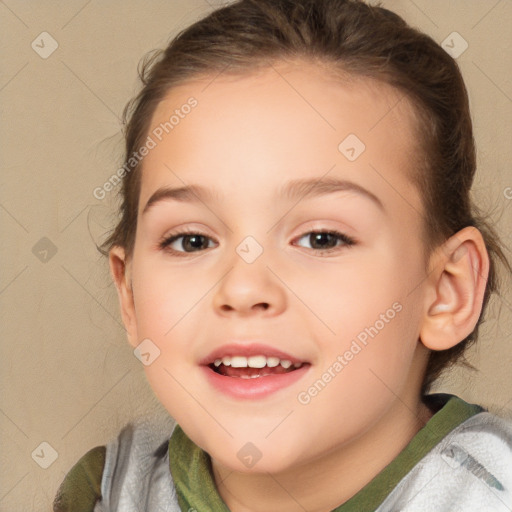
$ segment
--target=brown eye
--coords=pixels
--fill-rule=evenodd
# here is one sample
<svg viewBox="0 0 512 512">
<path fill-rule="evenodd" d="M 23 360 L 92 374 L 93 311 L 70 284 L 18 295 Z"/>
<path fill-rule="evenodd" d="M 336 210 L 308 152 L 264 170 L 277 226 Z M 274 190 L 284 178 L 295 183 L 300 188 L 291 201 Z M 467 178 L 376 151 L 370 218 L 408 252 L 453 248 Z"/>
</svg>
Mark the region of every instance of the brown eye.
<svg viewBox="0 0 512 512">
<path fill-rule="evenodd" d="M 305 239 L 310 243 L 310 248 L 314 250 L 327 251 L 334 249 L 337 247 L 350 246 L 354 245 L 356 241 L 344 234 L 336 231 L 312 231 L 301 236 L 299 240 Z"/>
<path fill-rule="evenodd" d="M 179 233 L 163 240 L 159 246 L 163 249 L 168 249 L 174 252 L 187 253 L 198 252 L 212 246 L 208 243 L 212 240 L 208 237 L 199 233 Z"/>
</svg>

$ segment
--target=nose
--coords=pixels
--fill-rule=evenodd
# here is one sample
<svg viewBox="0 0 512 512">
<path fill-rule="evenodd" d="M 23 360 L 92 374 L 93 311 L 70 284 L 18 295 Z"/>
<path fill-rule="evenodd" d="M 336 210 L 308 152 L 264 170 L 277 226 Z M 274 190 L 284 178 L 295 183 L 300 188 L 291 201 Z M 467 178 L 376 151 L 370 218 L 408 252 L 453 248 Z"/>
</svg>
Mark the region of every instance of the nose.
<svg viewBox="0 0 512 512">
<path fill-rule="evenodd" d="M 215 291 L 213 302 L 214 307 L 218 314 L 231 316 L 235 315 L 246 316 L 261 314 L 268 316 L 273 316 L 282 312 L 286 306 L 286 299 L 285 286 L 279 279 L 274 269 L 270 270 L 266 263 L 267 259 L 263 253 L 255 262 L 249 263 L 236 253 L 231 259 L 228 271 L 221 280 Z"/>
</svg>

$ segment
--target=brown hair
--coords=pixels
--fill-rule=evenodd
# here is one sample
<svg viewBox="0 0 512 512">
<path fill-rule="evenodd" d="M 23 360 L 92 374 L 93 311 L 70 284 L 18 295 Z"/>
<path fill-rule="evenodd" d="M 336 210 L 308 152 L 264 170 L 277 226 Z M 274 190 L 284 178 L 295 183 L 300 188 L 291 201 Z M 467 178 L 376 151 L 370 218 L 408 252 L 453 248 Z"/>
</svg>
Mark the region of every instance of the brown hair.
<svg viewBox="0 0 512 512">
<path fill-rule="evenodd" d="M 418 160 L 410 178 L 422 193 L 424 212 L 424 237 L 426 257 L 441 243 L 464 227 L 473 226 L 481 231 L 490 256 L 490 270 L 480 318 L 473 332 L 450 350 L 431 352 L 422 390 L 425 394 L 444 368 L 458 361 L 465 363 L 463 354 L 468 345 L 477 340 L 479 327 L 491 293 L 498 292 L 498 279 L 495 268 L 498 259 L 512 272 L 495 231 L 471 201 L 470 190 L 476 169 L 476 159 L 467 92 L 457 63 L 430 37 L 410 27 L 396 14 L 379 6 L 371 6 L 360 0 L 240 0 L 213 12 L 177 35 L 166 48 L 146 58 L 139 73 L 143 86 L 141 91 L 126 107 L 123 114 L 126 143 L 125 161 L 144 144 L 155 108 L 172 87 L 201 76 L 214 76 L 221 73 L 244 74 L 278 61 L 309 59 L 340 74 L 377 80 L 391 85 L 410 100 L 417 115 Z M 132 253 L 136 232 L 142 161 L 123 178 L 121 218 L 114 231 L 102 246 L 104 254 L 115 245 L 124 247 L 129 258 Z"/>
</svg>

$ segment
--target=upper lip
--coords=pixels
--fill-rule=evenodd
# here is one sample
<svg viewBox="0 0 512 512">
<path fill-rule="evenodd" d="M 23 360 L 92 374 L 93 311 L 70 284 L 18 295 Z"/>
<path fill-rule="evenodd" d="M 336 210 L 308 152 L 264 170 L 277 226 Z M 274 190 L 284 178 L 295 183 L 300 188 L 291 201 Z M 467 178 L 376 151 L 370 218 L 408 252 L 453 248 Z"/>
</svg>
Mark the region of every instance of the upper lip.
<svg viewBox="0 0 512 512">
<path fill-rule="evenodd" d="M 282 360 L 288 360 L 294 363 L 304 363 L 305 361 L 269 345 L 258 343 L 252 343 L 248 344 L 240 343 L 231 343 L 219 347 L 211 352 L 205 357 L 199 361 L 199 365 L 208 365 L 213 363 L 217 359 L 221 359 L 226 356 L 243 356 L 247 357 L 261 355 L 268 357 L 277 357 Z"/>
</svg>

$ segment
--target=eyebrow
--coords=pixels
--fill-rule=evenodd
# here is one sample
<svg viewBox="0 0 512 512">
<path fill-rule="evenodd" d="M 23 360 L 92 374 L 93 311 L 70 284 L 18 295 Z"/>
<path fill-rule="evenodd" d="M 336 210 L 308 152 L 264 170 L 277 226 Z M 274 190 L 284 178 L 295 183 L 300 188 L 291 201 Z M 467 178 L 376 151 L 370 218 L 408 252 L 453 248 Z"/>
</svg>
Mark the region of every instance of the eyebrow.
<svg viewBox="0 0 512 512">
<path fill-rule="evenodd" d="M 315 179 L 304 179 L 292 180 L 279 189 L 277 193 L 277 197 L 284 197 L 291 201 L 321 196 L 342 191 L 347 191 L 354 192 L 370 200 L 375 204 L 383 211 L 385 211 L 382 201 L 374 194 L 360 185 L 350 181 L 333 178 L 325 178 Z M 161 187 L 155 191 L 147 202 L 143 210 L 142 214 L 146 213 L 154 204 L 163 201 L 174 201 L 196 203 L 220 202 L 221 198 L 219 194 L 207 188 L 200 185 L 188 185 L 186 186 L 174 188 L 170 187 Z"/>
</svg>

